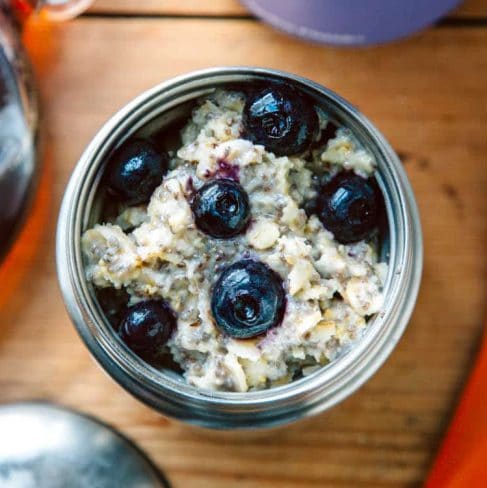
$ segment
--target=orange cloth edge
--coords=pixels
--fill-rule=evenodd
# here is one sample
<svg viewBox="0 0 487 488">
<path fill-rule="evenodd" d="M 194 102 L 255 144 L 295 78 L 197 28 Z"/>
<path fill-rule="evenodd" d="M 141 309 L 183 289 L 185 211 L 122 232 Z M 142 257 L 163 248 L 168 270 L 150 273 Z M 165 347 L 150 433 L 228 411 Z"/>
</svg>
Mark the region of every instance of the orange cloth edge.
<svg viewBox="0 0 487 488">
<path fill-rule="evenodd" d="M 479 355 L 462 396 L 451 425 L 425 484 L 425 488 L 464 488 L 487 487 L 487 333 L 485 333 Z"/>
</svg>

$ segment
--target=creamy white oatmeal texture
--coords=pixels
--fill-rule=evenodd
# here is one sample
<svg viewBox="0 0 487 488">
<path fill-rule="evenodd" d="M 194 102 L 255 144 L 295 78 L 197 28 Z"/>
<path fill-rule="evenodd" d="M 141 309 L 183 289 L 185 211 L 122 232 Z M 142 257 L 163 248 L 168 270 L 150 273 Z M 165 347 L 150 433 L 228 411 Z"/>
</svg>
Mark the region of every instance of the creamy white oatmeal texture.
<svg viewBox="0 0 487 488">
<path fill-rule="evenodd" d="M 300 157 L 277 157 L 260 146 L 241 138 L 242 128 L 241 119 L 245 96 L 238 92 L 218 91 L 199 104 L 182 133 L 182 146 L 171 159 L 170 170 L 154 193 L 147 207 L 125 208 L 114 222 L 96 226 L 81 237 L 87 277 L 96 287 L 126 288 L 131 297 L 131 304 L 151 298 L 164 298 L 177 314 L 177 327 L 168 345 L 174 360 L 181 365 L 187 382 L 199 388 L 243 392 L 288 383 L 298 374 L 306 375 L 332 360 L 359 337 L 366 326 L 366 318 L 380 310 L 383 304 L 382 286 L 387 272 L 387 264 L 378 262 L 376 248 L 364 241 L 349 245 L 338 244 L 315 216 L 308 217 L 302 208 L 304 202 L 313 198 L 312 173 L 332 174 L 346 167 L 364 176 L 374 173 L 375 165 L 370 154 L 358 146 L 349 131 L 342 129 L 322 149 L 313 151 L 311 163 Z M 222 334 L 216 326 L 210 310 L 212 287 L 224 267 L 245 257 L 263 261 L 284 279 L 287 301 L 283 322 L 263 335 L 251 339 L 237 340 Z M 252 219 L 246 233 L 229 240 L 217 240 L 206 235 L 196 228 L 189 202 L 192 192 L 209 179 L 237 174 L 240 183 L 249 195 Z M 326 117 L 320 114 L 322 126 L 326 126 Z"/>
</svg>

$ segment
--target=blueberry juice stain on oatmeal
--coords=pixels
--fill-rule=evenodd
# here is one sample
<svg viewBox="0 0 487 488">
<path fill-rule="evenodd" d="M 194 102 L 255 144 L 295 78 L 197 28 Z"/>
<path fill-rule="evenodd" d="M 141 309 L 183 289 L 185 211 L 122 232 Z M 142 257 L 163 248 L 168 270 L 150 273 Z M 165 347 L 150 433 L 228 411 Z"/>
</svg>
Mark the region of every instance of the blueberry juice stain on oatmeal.
<svg viewBox="0 0 487 488">
<path fill-rule="evenodd" d="M 361 336 L 369 319 L 383 308 L 383 286 L 388 266 L 378 258 L 378 224 L 383 211 L 382 196 L 375 181 L 375 160 L 346 127 L 338 127 L 322 110 L 296 90 L 278 85 L 246 92 L 219 90 L 198 101 L 181 133 L 179 148 L 168 153 L 159 147 L 156 138 L 127 140 L 109 160 L 104 181 L 107 197 L 117 214 L 87 230 L 81 238 L 87 279 L 94 285 L 101 305 L 119 337 L 134 352 L 157 368 L 169 364 L 180 372 L 187 383 L 201 389 L 245 392 L 284 384 L 310 374 L 336 358 Z"/>
</svg>

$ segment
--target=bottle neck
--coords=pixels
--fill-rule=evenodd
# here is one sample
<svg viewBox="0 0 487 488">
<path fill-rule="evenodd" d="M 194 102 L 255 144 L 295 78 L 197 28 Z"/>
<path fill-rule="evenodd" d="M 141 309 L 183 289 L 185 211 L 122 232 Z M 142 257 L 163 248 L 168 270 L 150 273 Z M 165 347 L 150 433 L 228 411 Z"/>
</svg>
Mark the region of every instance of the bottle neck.
<svg viewBox="0 0 487 488">
<path fill-rule="evenodd" d="M 5 17 L 9 18 L 15 25 L 19 30 L 30 16 L 41 10 L 45 2 L 44 0 L 0 0 L 0 7 Z"/>
<path fill-rule="evenodd" d="M 29 16 L 33 13 L 36 8 L 36 0 L 2 0 L 2 3 L 7 4 L 7 8 L 9 8 L 13 14 L 16 20 L 21 24 L 23 24 Z"/>
<path fill-rule="evenodd" d="M 0 6 L 4 11 L 8 10 L 13 13 L 14 18 L 22 25 L 30 15 L 38 14 L 43 18 L 50 21 L 63 21 L 74 17 L 84 11 L 92 2 L 92 0 L 0 0 Z"/>
</svg>

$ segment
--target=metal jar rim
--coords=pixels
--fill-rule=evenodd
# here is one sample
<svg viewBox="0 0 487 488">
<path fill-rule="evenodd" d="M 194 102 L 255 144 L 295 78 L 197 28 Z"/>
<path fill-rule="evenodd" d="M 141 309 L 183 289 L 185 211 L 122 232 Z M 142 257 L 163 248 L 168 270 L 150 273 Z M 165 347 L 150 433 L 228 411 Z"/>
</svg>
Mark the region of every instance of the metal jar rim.
<svg viewBox="0 0 487 488">
<path fill-rule="evenodd" d="M 57 233 L 57 269 L 61 289 L 67 309 L 81 337 L 97 361 L 120 385 L 145 403 L 164 414 L 198 425 L 211 428 L 252 428 L 277 426 L 328 409 L 352 393 L 374 374 L 389 355 L 403 333 L 412 312 L 419 288 L 422 266 L 422 238 L 418 211 L 410 184 L 397 156 L 381 134 L 359 111 L 333 92 L 314 82 L 292 74 L 262 68 L 242 67 L 226 67 L 201 70 L 169 80 L 142 94 L 113 116 L 96 135 L 77 164 L 66 190 L 59 217 Z M 372 148 L 378 161 L 378 180 L 385 197 L 390 230 L 389 272 L 384 289 L 386 307 L 368 324 L 366 333 L 349 351 L 311 375 L 286 385 L 264 390 L 241 393 L 204 391 L 161 373 L 144 362 L 119 341 L 92 295 L 84 273 L 80 244 L 81 235 L 87 224 L 87 215 L 93 203 L 94 189 L 98 185 L 104 160 L 114 147 L 156 116 L 219 85 L 259 81 L 276 81 L 294 85 L 338 113 L 352 130 Z"/>
</svg>

